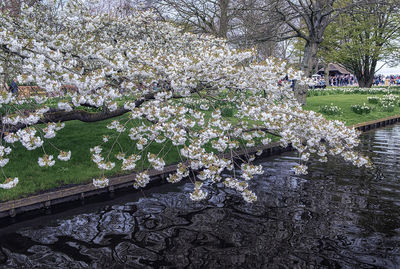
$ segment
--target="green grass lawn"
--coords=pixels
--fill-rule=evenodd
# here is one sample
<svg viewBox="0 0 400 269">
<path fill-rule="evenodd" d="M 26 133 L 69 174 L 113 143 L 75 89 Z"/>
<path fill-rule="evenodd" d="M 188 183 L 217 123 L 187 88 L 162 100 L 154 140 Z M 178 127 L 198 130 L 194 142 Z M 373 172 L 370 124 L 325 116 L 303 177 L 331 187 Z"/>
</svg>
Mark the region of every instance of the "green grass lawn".
<svg viewBox="0 0 400 269">
<path fill-rule="evenodd" d="M 318 112 L 321 106 L 332 104 L 341 108 L 343 113 L 339 115 L 325 115 L 326 119 L 331 119 L 344 121 L 348 126 L 353 125 L 359 123 L 378 119 L 395 115 L 400 115 L 400 105 L 395 106 L 394 112 L 388 112 L 382 111 L 378 105 L 374 104 L 368 104 L 367 97 L 372 96 L 376 96 L 381 97 L 384 95 L 380 94 L 369 95 L 363 94 L 339 94 L 337 95 L 331 95 L 319 96 L 307 97 L 307 105 L 303 108 L 307 110 L 312 110 Z M 352 105 L 358 104 L 362 105 L 364 103 L 376 107 L 375 110 L 368 114 L 362 114 L 362 115 L 354 113 L 351 109 Z"/>
<path fill-rule="evenodd" d="M 8 164 L 3 168 L 6 176 L 11 178 L 18 177 L 19 181 L 18 185 L 14 188 L 6 190 L 0 188 L 0 201 L 12 200 L 33 194 L 67 185 L 87 183 L 92 181 L 92 179 L 102 176 L 102 172 L 91 159 L 91 154 L 89 149 L 94 147 L 103 143 L 103 136 L 106 135 L 110 137 L 109 141 L 103 145 L 103 158 L 107 156 L 117 134 L 114 130 L 109 130 L 106 126 L 112 121 L 118 119 L 122 123 L 126 121 L 127 116 L 125 115 L 120 117 L 93 123 L 86 123 L 78 121 L 73 121 L 65 122 L 65 127 L 57 133 L 56 137 L 50 140 L 44 139 L 44 147 L 47 155 L 53 155 L 56 162 L 54 166 L 48 167 L 40 167 L 38 164 L 38 158 L 44 155 L 43 150 L 39 149 L 28 151 L 18 142 L 10 146 L 12 149 L 11 155 L 7 156 L 10 160 Z M 133 171 L 123 171 L 121 168 L 121 162 L 115 158 L 115 154 L 122 151 L 128 155 L 133 154 L 141 154 L 145 160 L 148 152 L 159 154 L 157 153 L 162 152 L 159 156 L 163 158 L 167 165 L 180 162 L 179 150 L 181 147 L 174 146 L 170 141 L 166 143 L 162 144 L 153 143 L 142 152 L 137 150 L 135 142 L 131 140 L 125 131 L 118 139 L 118 143 L 114 145 L 113 149 L 110 155 L 110 160 L 116 163 L 115 168 L 110 171 L 106 171 L 105 176 L 114 176 L 131 173 Z M 65 151 L 71 151 L 72 155 L 70 160 L 66 162 L 61 161 L 57 159 L 59 151 L 49 144 L 51 143 L 59 149 Z M 148 161 L 137 161 L 136 169 L 142 170 L 149 167 Z M 139 122 L 129 122 L 126 128 L 128 130 Z M 210 145 L 205 145 L 208 151 L 213 150 Z M 206 112 L 206 116 L 211 117 L 211 112 Z M 232 122 L 236 122 L 236 118 L 229 118 Z"/>
<path fill-rule="evenodd" d="M 92 123 L 85 123 L 77 121 L 66 122 L 65 128 L 58 132 L 57 137 L 45 141 L 44 146 L 47 154 L 57 158 L 58 151 L 49 145 L 49 141 L 62 150 L 68 150 L 72 152 L 71 160 L 67 162 L 57 160 L 55 165 L 47 168 L 39 167 L 37 162 L 39 157 L 43 156 L 43 151 L 39 149 L 28 151 L 19 143 L 12 145 L 13 150 L 9 157 L 10 161 L 4 168 L 7 177 L 18 177 L 20 181 L 15 188 L 8 190 L 0 189 L 0 201 L 16 199 L 40 192 L 57 188 L 61 186 L 91 182 L 92 178 L 103 175 L 95 163 L 91 161 L 89 148 L 101 144 L 103 135 L 115 136 L 115 131 L 107 129 L 106 125 L 115 119 L 110 119 L 104 121 Z M 354 113 L 351 109 L 351 105 L 364 103 L 368 104 L 367 97 L 372 95 L 360 94 L 340 94 L 334 95 L 308 97 L 305 109 L 318 112 L 321 106 L 333 104 L 342 108 L 343 114 L 334 116 L 325 116 L 329 119 L 336 119 L 344 121 L 349 125 L 400 114 L 400 109 L 398 105 L 393 112 L 382 112 L 378 108 L 370 113 L 361 115 Z M 155 143 L 150 146 L 150 151 L 154 153 L 162 149 L 162 154 L 167 165 L 178 162 L 179 158 L 178 149 L 170 143 L 165 145 L 160 145 Z M 121 147 L 128 150 L 127 154 L 138 153 L 134 144 L 125 133 L 119 140 Z M 112 156 L 121 150 L 118 144 L 112 152 L 110 160 L 116 162 L 116 166 L 112 171 L 108 171 L 107 176 L 122 174 L 121 163 Z M 137 168 L 142 169 L 147 167 L 148 163 L 138 163 Z M 113 138 L 104 146 L 105 150 L 111 146 Z M 228 108 L 225 117 L 230 117 L 232 112 Z M 230 118 L 231 122 L 236 122 L 235 118 Z M 135 123 L 131 123 L 127 128 L 128 129 Z M 123 120 L 124 116 L 117 118 Z M 147 151 L 142 154 L 147 155 Z"/>
<path fill-rule="evenodd" d="M 3 168 L 7 177 L 19 177 L 19 184 L 14 188 L 7 190 L 0 189 L 0 200 L 2 201 L 25 197 L 32 194 L 66 185 L 86 183 L 91 182 L 93 178 L 100 177 L 102 173 L 91 159 L 89 148 L 102 144 L 103 135 L 107 135 L 111 137 L 110 141 L 103 145 L 105 158 L 113 143 L 116 132 L 105 127 L 115 118 L 99 122 L 89 123 L 74 121 L 66 122 L 65 128 L 59 131 L 56 137 L 49 140 L 45 140 L 44 147 L 47 155 L 53 155 L 56 160 L 55 165 L 50 167 L 39 167 L 37 158 L 43 156 L 43 152 L 40 148 L 29 152 L 19 143 L 12 145 L 12 151 L 9 156 L 10 162 Z M 115 176 L 129 173 L 131 172 L 121 170 L 121 162 L 116 159 L 114 155 L 120 152 L 122 147 L 127 154 L 139 153 L 135 146 L 135 143 L 125 134 L 118 139 L 119 144 L 114 147 L 110 156 L 110 160 L 116 163 L 116 167 L 112 170 L 105 173 L 106 176 Z M 149 148 L 151 152 L 156 153 L 160 152 L 167 164 L 175 163 L 179 161 L 178 148 L 168 141 L 164 146 L 153 142 Z M 52 143 L 59 149 L 72 152 L 71 159 L 66 162 L 56 159 L 59 152 L 48 143 Z M 142 162 L 138 161 L 136 167 L 143 170 L 149 166 L 148 162 Z M 128 129 L 134 124 L 132 123 L 126 126 Z M 148 151 L 145 151 L 141 153 L 146 156 Z M 120 120 L 123 121 L 123 117 L 119 117 Z"/>
<path fill-rule="evenodd" d="M 100 171 L 90 159 L 90 155 L 89 148 L 97 145 L 101 143 L 102 135 L 107 135 L 112 133 L 105 127 L 109 120 L 107 121 L 92 123 L 86 123 L 75 121 L 67 122 L 65 128 L 59 131 L 56 137 L 50 140 L 45 140 L 44 146 L 47 154 L 52 155 L 57 158 L 58 153 L 48 142 L 52 143 L 62 150 L 71 150 L 72 154 L 70 161 L 64 162 L 57 160 L 55 165 L 47 168 L 39 167 L 37 162 L 39 157 L 43 156 L 43 151 L 39 149 L 27 151 L 19 142 L 12 146 L 13 152 L 9 155 L 10 161 L 4 168 L 7 177 L 18 177 L 20 181 L 18 185 L 14 188 L 9 190 L 4 190 L 0 189 L 0 200 L 6 200 L 13 199 L 43 190 L 54 188 L 61 185 L 70 184 L 75 184 L 89 181 L 94 177 L 100 176 Z"/>
</svg>

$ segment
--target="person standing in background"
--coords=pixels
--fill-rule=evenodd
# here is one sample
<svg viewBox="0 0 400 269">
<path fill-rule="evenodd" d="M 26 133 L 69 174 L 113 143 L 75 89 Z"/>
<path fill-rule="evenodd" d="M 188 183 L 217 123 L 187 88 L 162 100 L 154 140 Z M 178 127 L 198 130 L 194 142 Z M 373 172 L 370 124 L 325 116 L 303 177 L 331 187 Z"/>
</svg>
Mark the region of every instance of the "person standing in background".
<svg viewBox="0 0 400 269">
<path fill-rule="evenodd" d="M 10 85 L 9 90 L 10 88 L 11 93 L 17 96 L 18 94 L 18 87 L 16 78 L 14 78 Z"/>
</svg>

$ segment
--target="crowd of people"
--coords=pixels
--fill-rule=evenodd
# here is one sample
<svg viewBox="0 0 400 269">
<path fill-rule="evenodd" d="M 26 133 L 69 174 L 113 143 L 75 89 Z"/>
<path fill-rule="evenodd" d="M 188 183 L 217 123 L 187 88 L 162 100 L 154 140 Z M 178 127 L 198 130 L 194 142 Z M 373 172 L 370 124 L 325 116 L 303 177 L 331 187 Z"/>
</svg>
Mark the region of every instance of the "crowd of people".
<svg viewBox="0 0 400 269">
<path fill-rule="evenodd" d="M 393 86 L 395 85 L 400 86 L 400 75 L 390 75 L 386 76 L 382 75 L 379 75 L 374 77 L 374 81 L 373 84 L 377 86 Z"/>
<path fill-rule="evenodd" d="M 357 78 L 353 75 L 348 74 L 346 75 L 339 75 L 329 76 L 329 86 L 356 86 L 358 85 Z M 314 77 L 313 75 L 313 79 L 315 84 L 317 88 L 322 86 L 326 86 L 325 78 L 324 76 L 320 76 Z"/>
<path fill-rule="evenodd" d="M 353 86 L 358 86 L 358 82 L 356 77 L 354 75 L 348 74 L 346 75 L 340 75 L 330 76 L 329 79 L 329 86 L 336 86 L 340 87 Z M 378 86 L 400 86 L 400 75 L 387 75 L 389 76 L 382 75 L 379 75 L 375 76 L 373 81 L 373 85 Z M 324 86 L 325 86 L 325 78 L 324 76 L 314 77 L 313 75 L 313 78 L 315 85 Z"/>
<path fill-rule="evenodd" d="M 330 76 L 329 79 L 329 86 L 353 86 L 358 84 L 357 79 L 354 75 L 347 74 L 345 75 L 340 75 Z"/>
</svg>

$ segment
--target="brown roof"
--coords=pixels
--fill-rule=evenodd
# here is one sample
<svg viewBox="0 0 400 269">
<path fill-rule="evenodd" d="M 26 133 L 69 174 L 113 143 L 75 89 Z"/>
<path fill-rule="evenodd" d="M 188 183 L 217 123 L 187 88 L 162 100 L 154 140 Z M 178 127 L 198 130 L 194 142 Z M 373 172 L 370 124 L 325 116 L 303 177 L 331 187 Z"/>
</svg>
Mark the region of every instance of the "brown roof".
<svg viewBox="0 0 400 269">
<path fill-rule="evenodd" d="M 350 74 L 350 73 L 345 67 L 340 64 L 336 63 L 329 63 L 328 67 L 328 71 L 331 72 L 335 72 L 343 74 Z M 320 68 L 322 69 L 318 70 L 318 73 L 324 73 L 324 68 Z"/>
</svg>

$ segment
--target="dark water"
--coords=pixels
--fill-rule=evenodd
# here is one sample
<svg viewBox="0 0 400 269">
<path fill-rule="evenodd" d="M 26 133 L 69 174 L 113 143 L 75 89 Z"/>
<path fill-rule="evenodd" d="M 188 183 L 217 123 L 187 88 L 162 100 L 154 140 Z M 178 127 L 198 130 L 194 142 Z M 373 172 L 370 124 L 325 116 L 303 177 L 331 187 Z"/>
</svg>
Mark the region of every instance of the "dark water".
<svg viewBox="0 0 400 269">
<path fill-rule="evenodd" d="M 210 190 L 214 193 L 209 203 L 192 203 L 183 190 L 190 191 L 192 184 L 159 187 L 151 194 L 130 195 L 98 205 L 81 207 L 78 212 L 71 211 L 14 224 L 0 229 L 0 268 L 248 268 L 400 268 L 400 125 L 363 134 L 362 150 L 373 158 L 376 168 L 372 170 L 358 169 L 339 160 L 324 164 L 311 163 L 309 176 L 295 177 L 290 170 L 294 163 L 295 152 L 260 160 L 266 173 L 251 184 L 258 195 L 258 203 L 246 204 L 235 192 L 229 193 L 222 190 Z"/>
</svg>

